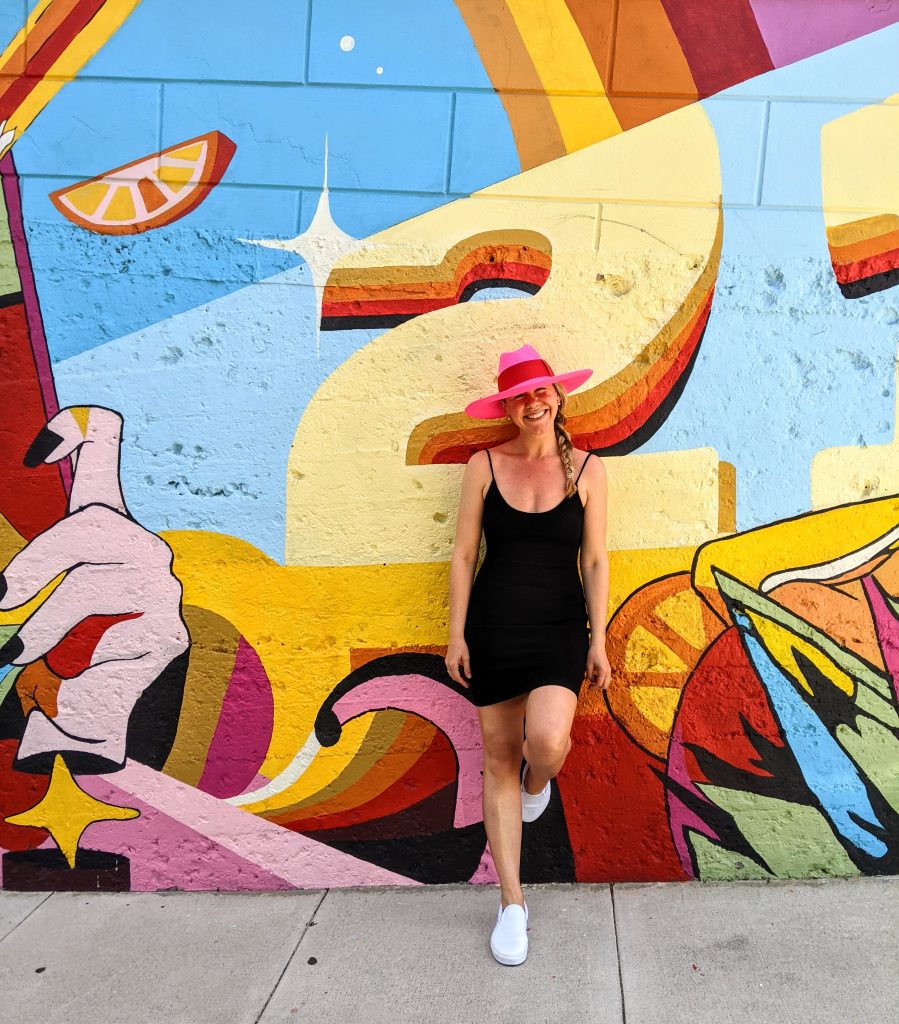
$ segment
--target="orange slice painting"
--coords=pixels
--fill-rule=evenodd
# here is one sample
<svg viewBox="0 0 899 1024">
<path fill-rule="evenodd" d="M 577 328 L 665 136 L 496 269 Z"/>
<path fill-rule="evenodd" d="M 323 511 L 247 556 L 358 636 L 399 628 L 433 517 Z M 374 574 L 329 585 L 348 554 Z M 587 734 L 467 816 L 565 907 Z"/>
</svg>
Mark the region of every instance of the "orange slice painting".
<svg viewBox="0 0 899 1024">
<path fill-rule="evenodd" d="M 213 131 L 50 194 L 51 201 L 64 216 L 79 226 L 96 233 L 118 235 L 139 233 L 167 225 L 196 209 L 222 177 L 237 147 L 228 137 L 217 131 Z"/>
</svg>

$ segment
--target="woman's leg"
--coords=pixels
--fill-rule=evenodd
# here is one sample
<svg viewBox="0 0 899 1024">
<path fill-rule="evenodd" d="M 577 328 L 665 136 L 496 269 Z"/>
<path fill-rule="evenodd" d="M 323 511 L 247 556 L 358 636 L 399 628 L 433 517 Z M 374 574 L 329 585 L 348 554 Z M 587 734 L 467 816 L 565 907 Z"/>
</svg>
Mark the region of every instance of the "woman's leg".
<svg viewBox="0 0 899 1024">
<path fill-rule="evenodd" d="M 560 770 L 571 747 L 570 734 L 578 698 L 570 689 L 556 685 L 537 687 L 528 694 L 525 715 L 525 729 L 526 737 L 523 747 L 524 756 L 529 766 L 525 784 L 526 792 L 533 794 L 539 793 Z"/>
<path fill-rule="evenodd" d="M 524 714 L 527 699 L 525 695 L 501 703 L 479 708 L 483 748 L 484 777 L 483 782 L 483 814 L 490 850 L 500 881 L 502 907 L 512 903 L 524 904 L 520 880 L 520 862 L 522 825 L 520 783 Z"/>
</svg>

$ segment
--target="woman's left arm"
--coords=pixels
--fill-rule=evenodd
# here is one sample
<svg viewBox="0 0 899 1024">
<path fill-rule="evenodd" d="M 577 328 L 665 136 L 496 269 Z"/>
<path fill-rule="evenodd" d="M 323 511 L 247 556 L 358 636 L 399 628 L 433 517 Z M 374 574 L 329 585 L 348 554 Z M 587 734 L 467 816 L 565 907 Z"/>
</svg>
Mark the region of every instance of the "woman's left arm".
<svg viewBox="0 0 899 1024">
<path fill-rule="evenodd" d="M 605 467 L 598 457 L 592 456 L 583 474 L 582 487 L 586 492 L 584 526 L 580 557 L 581 571 L 591 632 L 586 675 L 591 689 L 607 689 L 611 681 L 611 670 L 605 647 L 609 586 L 609 561 L 606 543 L 607 515 L 607 481 Z"/>
</svg>

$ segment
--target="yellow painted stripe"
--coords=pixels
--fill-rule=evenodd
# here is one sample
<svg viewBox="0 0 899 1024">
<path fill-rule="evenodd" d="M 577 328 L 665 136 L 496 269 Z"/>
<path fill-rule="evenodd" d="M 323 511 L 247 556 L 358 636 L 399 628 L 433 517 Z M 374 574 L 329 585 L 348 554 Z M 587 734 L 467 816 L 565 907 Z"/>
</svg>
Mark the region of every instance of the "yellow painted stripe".
<svg viewBox="0 0 899 1024">
<path fill-rule="evenodd" d="M 66 82 L 71 81 L 88 61 L 97 53 L 121 26 L 139 4 L 141 0 L 108 0 L 104 5 L 72 42 L 51 67 L 44 78 L 34 87 L 20 106 L 9 116 L 6 127 L 14 129 L 17 138 L 23 133 Z M 30 27 L 36 10 L 26 24 L 26 32 Z"/>
<path fill-rule="evenodd" d="M 621 133 L 621 126 L 607 97 L 604 85 L 584 40 L 564 0 L 505 0 L 542 83 L 568 152 L 572 152 Z"/>
</svg>

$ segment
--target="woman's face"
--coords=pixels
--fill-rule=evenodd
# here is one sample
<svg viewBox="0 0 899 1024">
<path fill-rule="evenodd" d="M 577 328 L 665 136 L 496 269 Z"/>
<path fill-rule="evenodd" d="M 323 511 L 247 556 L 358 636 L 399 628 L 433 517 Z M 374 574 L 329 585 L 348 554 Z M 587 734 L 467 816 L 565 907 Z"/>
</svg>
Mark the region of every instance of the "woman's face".
<svg viewBox="0 0 899 1024">
<path fill-rule="evenodd" d="M 559 397 L 554 387 L 550 385 L 533 389 L 504 400 L 505 410 L 511 421 L 521 431 L 537 435 L 554 431 L 554 421 L 560 402 Z"/>
</svg>

